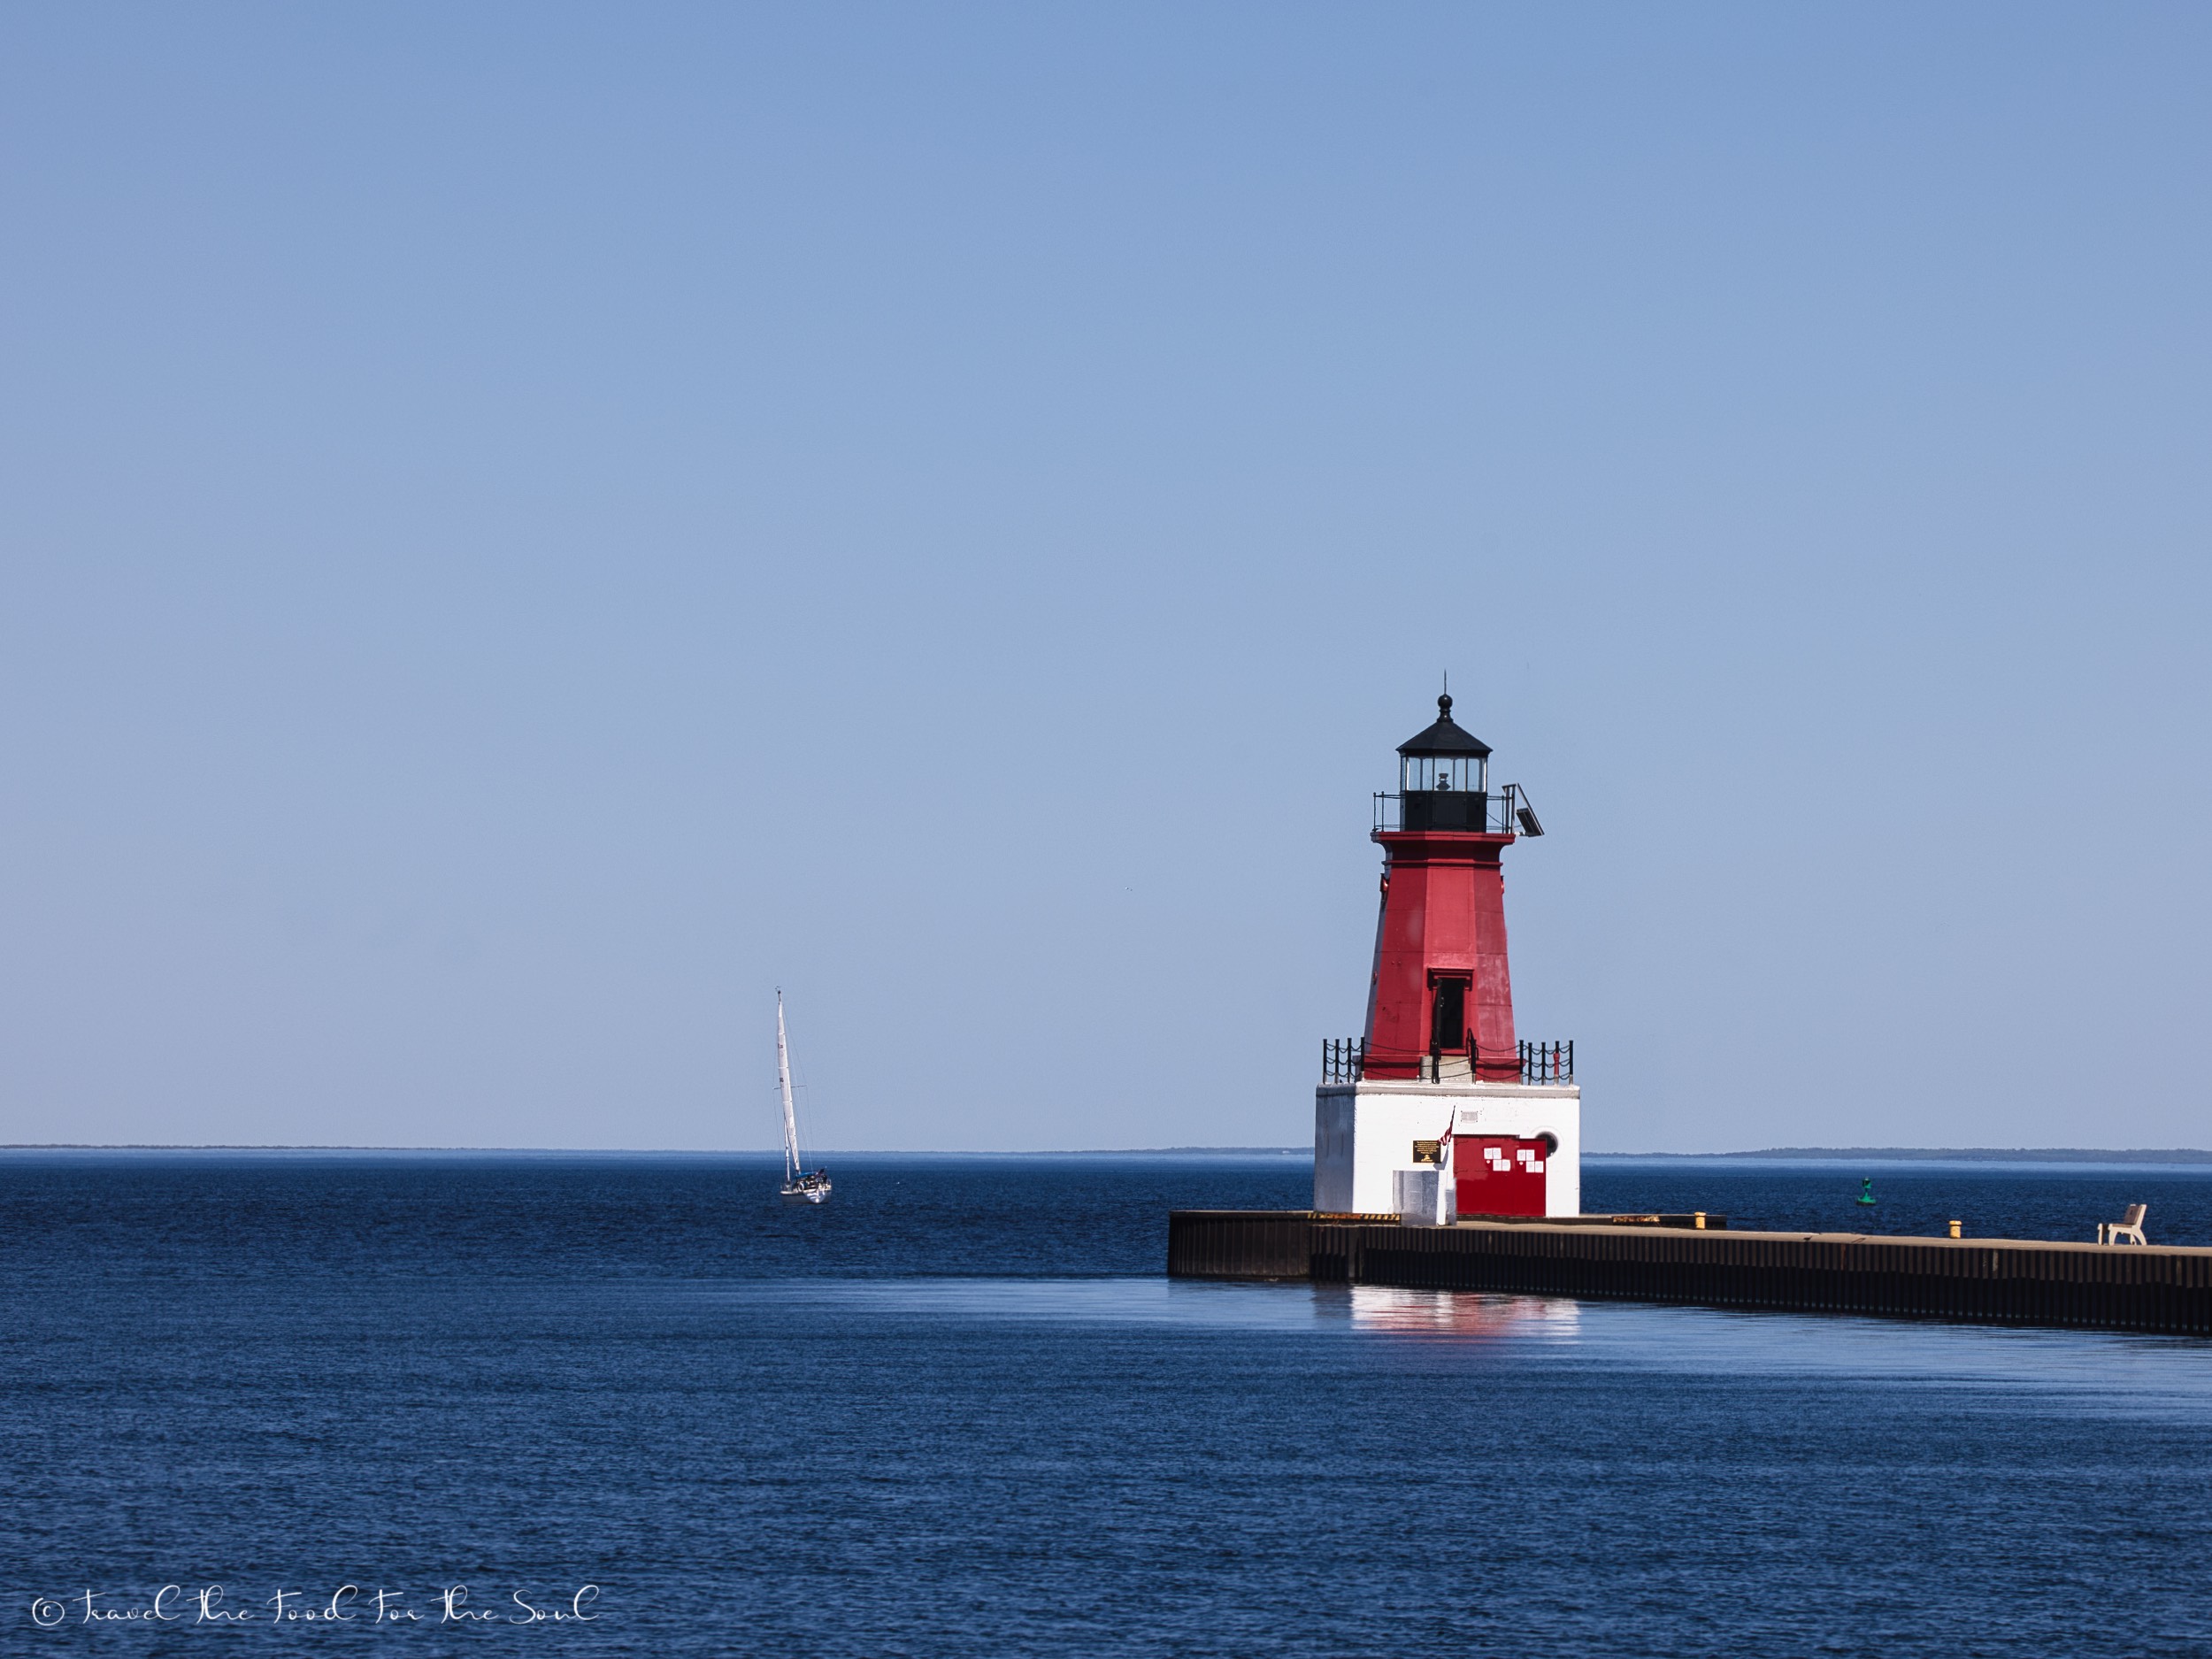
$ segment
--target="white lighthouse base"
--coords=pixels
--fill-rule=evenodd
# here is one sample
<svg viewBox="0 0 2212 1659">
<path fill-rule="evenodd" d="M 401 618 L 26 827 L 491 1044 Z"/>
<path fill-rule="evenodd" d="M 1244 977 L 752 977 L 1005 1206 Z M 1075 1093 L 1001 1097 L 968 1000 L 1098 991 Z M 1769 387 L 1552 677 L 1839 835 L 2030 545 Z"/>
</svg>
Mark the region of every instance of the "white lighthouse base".
<svg viewBox="0 0 2212 1659">
<path fill-rule="evenodd" d="M 1394 1214 L 1399 1211 L 1397 1172 L 1422 1168 L 1414 1159 L 1414 1142 L 1457 1136 L 1494 1135 L 1531 1140 L 1548 1136 L 1555 1144 L 1546 1158 L 1544 1213 L 1548 1216 L 1579 1215 L 1580 1093 L 1577 1085 L 1521 1085 L 1448 1079 L 1441 1082 L 1381 1080 L 1323 1085 L 1317 1091 L 1314 1209 L 1333 1213 Z M 1431 1219 L 1450 1220 L 1452 1180 L 1448 1176 L 1439 1184 L 1443 1211 Z"/>
</svg>

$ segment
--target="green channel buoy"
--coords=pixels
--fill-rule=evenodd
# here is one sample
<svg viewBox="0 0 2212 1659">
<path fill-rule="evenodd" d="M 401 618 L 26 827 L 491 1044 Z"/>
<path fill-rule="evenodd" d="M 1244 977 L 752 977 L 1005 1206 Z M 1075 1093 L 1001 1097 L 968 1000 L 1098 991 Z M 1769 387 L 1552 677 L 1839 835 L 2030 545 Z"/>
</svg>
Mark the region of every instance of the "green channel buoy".
<svg viewBox="0 0 2212 1659">
<path fill-rule="evenodd" d="M 1863 1206 L 1873 1206 L 1878 1202 L 1872 1193 L 1870 1177 L 1863 1178 L 1863 1187 L 1861 1194 L 1856 1197 L 1855 1203 Z"/>
</svg>

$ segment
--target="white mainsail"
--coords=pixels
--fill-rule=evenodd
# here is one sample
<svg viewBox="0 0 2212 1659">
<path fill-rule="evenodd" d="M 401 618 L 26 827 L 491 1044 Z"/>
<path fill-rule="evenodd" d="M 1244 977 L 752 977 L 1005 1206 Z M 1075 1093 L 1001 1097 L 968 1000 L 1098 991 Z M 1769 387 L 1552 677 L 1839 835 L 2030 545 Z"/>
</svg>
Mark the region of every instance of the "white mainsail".
<svg viewBox="0 0 2212 1659">
<path fill-rule="evenodd" d="M 795 1111 L 789 1064 L 782 996 L 779 987 L 777 994 L 777 1057 L 783 1125 L 786 1183 L 795 1183 L 803 1171 L 795 1122 Z"/>
<path fill-rule="evenodd" d="M 827 1174 L 821 1170 L 807 1171 L 803 1165 L 800 1151 L 782 998 L 780 987 L 777 993 L 777 1056 L 784 1138 L 785 1177 L 780 1194 L 785 1202 L 820 1205 L 829 1198 L 833 1187 Z"/>
</svg>

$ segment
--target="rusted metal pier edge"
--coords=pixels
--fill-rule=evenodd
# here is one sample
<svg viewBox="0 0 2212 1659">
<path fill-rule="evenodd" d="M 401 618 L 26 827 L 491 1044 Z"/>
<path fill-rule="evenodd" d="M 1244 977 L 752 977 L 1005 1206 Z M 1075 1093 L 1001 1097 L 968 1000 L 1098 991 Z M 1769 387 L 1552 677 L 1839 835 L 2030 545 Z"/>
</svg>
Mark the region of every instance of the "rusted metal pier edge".
<svg viewBox="0 0 2212 1659">
<path fill-rule="evenodd" d="M 1294 1211 L 1174 1211 L 1170 1217 L 1168 1273 L 1177 1277 L 1280 1279 L 1693 1303 L 1720 1307 L 2212 1335 L 2212 1248 L 1793 1233 L 1700 1232 L 1645 1226 L 1467 1222 L 1434 1229 Z"/>
</svg>

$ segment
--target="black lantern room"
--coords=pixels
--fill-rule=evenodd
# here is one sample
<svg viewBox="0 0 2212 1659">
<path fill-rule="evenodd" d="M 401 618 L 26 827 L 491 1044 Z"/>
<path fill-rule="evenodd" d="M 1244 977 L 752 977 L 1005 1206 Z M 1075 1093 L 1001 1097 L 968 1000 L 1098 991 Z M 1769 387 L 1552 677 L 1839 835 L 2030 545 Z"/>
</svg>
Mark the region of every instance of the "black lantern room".
<svg viewBox="0 0 2212 1659">
<path fill-rule="evenodd" d="M 1487 770 L 1490 748 L 1456 724 L 1451 718 L 1452 697 L 1446 694 L 1438 698 L 1439 718 L 1432 725 L 1399 747 L 1401 823 L 1405 831 L 1470 831 L 1480 833 L 1490 828 Z"/>
</svg>

